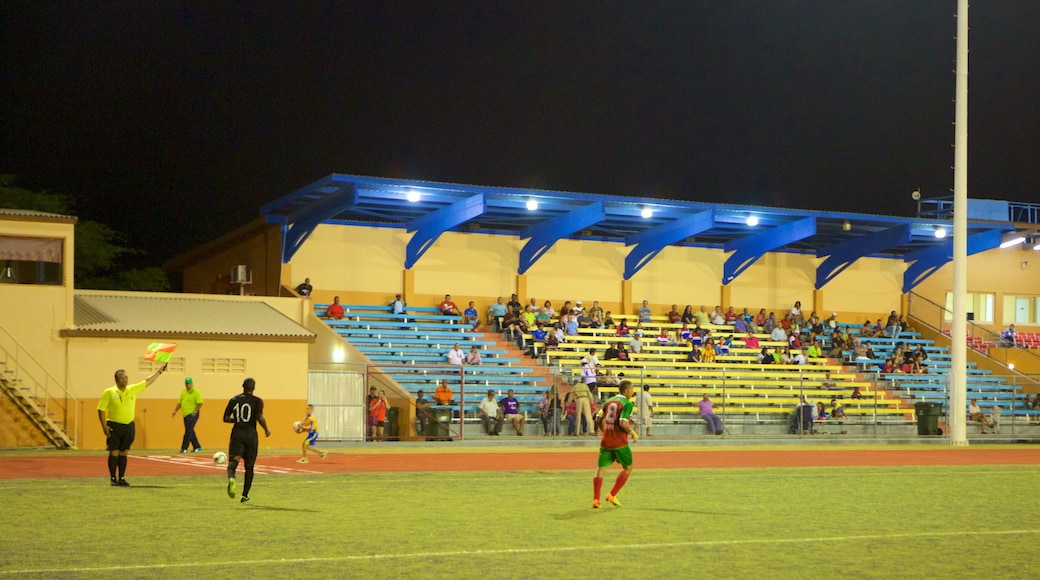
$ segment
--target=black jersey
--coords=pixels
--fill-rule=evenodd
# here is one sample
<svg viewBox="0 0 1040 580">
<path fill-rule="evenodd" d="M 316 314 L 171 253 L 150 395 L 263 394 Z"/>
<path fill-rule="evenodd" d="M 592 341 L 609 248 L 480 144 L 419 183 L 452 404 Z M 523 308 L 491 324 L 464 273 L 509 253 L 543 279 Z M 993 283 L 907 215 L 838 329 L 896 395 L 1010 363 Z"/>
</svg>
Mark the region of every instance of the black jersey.
<svg viewBox="0 0 1040 580">
<path fill-rule="evenodd" d="M 242 393 L 230 399 L 224 412 L 225 422 L 233 422 L 232 435 L 239 433 L 256 433 L 256 425 L 263 412 L 263 400 L 249 393 Z M 227 421 L 228 417 L 234 420 Z"/>
</svg>

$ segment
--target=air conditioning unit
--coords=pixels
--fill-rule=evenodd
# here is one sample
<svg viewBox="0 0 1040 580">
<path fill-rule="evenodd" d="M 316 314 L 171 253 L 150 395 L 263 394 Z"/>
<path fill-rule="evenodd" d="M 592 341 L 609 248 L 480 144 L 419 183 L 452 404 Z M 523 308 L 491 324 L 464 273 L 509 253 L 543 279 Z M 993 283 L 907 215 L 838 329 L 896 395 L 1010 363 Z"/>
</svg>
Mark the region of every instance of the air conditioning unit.
<svg viewBox="0 0 1040 580">
<path fill-rule="evenodd" d="M 251 271 L 247 265 L 237 265 L 232 268 L 231 277 L 232 283 L 243 284 L 247 284 L 251 283 Z"/>
</svg>

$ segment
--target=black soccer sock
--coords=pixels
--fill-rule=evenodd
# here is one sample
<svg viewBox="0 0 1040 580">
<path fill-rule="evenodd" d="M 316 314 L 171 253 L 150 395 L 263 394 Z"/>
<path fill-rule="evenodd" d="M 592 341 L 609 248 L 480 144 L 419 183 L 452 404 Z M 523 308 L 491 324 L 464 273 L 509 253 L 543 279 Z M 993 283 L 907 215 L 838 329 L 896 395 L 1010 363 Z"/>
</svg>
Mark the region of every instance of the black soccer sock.
<svg viewBox="0 0 1040 580">
<path fill-rule="evenodd" d="M 125 474 L 127 465 L 127 455 L 118 455 L 118 463 L 119 479 L 124 479 Z"/>
<path fill-rule="evenodd" d="M 234 479 L 235 475 L 239 461 L 236 459 L 232 459 L 228 461 L 227 473 L 229 479 Z"/>
<path fill-rule="evenodd" d="M 116 477 L 116 471 L 118 463 L 118 456 L 108 455 L 108 467 L 110 474 L 110 478 L 115 479 Z"/>
<path fill-rule="evenodd" d="M 247 463 L 245 467 L 245 472 L 244 485 L 242 495 L 248 497 L 254 475 L 254 466 Z"/>
</svg>

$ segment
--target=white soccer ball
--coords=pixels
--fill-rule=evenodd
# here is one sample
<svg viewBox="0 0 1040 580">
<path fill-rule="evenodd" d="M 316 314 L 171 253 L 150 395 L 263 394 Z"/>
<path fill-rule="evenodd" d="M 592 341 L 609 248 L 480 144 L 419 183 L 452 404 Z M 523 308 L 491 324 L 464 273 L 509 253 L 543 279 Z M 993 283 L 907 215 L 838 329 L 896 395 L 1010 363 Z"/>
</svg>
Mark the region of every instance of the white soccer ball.
<svg viewBox="0 0 1040 580">
<path fill-rule="evenodd" d="M 299 421 L 295 421 L 292 426 L 294 431 L 297 433 L 301 433 L 303 431 L 303 427 L 301 422 Z"/>
<path fill-rule="evenodd" d="M 217 451 L 213 456 L 213 461 L 217 464 L 223 464 L 227 462 L 227 457 L 226 453 L 222 451 Z"/>
</svg>

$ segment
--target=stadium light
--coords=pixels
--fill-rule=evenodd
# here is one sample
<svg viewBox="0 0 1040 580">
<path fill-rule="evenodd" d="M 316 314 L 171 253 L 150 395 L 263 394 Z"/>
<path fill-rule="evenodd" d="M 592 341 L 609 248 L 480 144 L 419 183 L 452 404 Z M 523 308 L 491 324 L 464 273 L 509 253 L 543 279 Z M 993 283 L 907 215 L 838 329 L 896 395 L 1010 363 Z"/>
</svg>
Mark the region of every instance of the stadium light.
<svg viewBox="0 0 1040 580">
<path fill-rule="evenodd" d="M 538 209 L 538 201 L 532 198 L 527 201 L 526 206 L 529 211 L 534 211 Z"/>
<path fill-rule="evenodd" d="M 641 211 L 641 217 L 645 219 L 648 219 L 652 217 L 653 213 L 653 212 L 650 208 L 646 207 L 643 207 Z"/>
<path fill-rule="evenodd" d="M 752 215 L 747 218 L 746 223 L 749 227 L 754 227 L 758 225 L 759 221 L 758 217 Z"/>
<path fill-rule="evenodd" d="M 1020 234 L 1017 232 L 1013 232 L 1006 235 L 1002 238 L 1002 242 L 999 247 L 1002 249 L 1004 249 L 1020 244 L 1025 241 L 1025 236 Z"/>
<path fill-rule="evenodd" d="M 406 195 L 407 201 L 414 203 L 418 202 L 420 198 L 419 192 L 414 190 L 409 190 Z"/>
<path fill-rule="evenodd" d="M 947 232 L 945 229 L 940 227 L 936 229 L 934 233 L 935 237 L 939 239 L 943 239 L 947 236 Z"/>
</svg>

